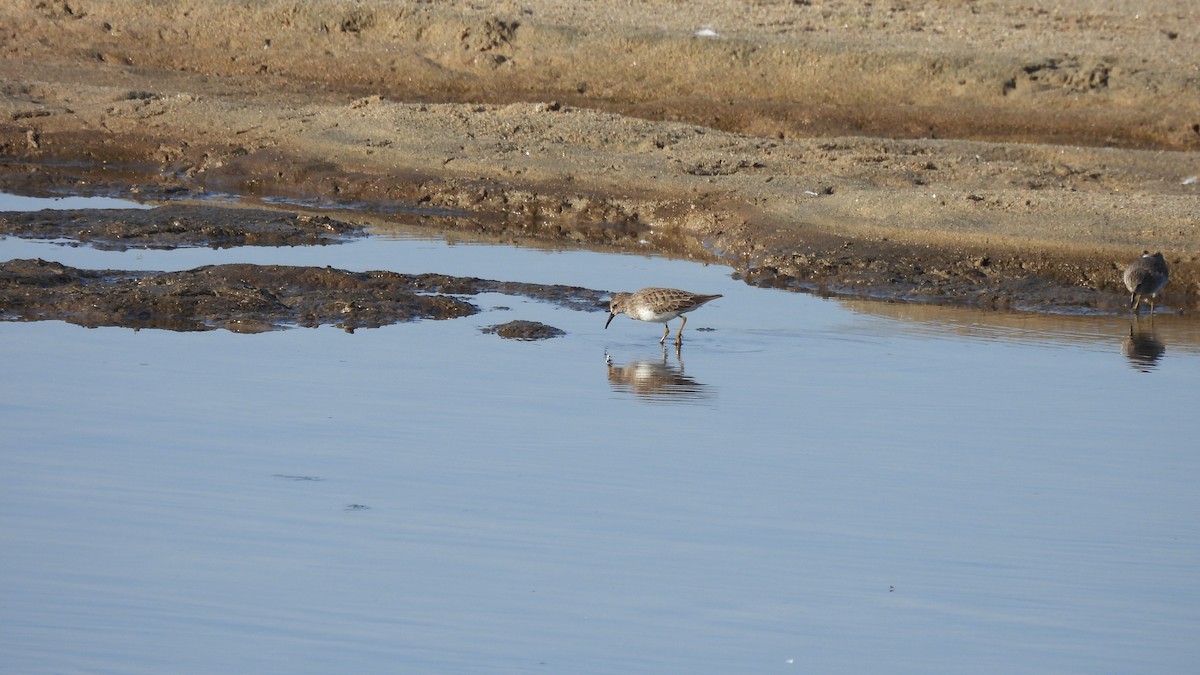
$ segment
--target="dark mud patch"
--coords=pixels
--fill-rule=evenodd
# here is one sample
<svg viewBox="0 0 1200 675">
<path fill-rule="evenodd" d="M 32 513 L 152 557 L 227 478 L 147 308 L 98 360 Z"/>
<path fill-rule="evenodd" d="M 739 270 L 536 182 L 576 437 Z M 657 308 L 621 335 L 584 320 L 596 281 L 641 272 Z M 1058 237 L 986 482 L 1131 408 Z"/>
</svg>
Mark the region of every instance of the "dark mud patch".
<svg viewBox="0 0 1200 675">
<path fill-rule="evenodd" d="M 488 334 L 494 334 L 506 339 L 525 341 L 533 341 L 549 339 L 563 336 L 567 333 L 561 329 L 539 322 L 524 320 L 516 320 L 505 323 L 482 328 L 481 332 Z"/>
<path fill-rule="evenodd" d="M 236 332 L 253 333 L 299 326 L 333 325 L 349 331 L 420 319 L 449 319 L 476 314 L 478 308 L 454 296 L 493 292 L 522 295 L 581 310 L 599 311 L 605 292 L 579 288 L 449 277 L 442 275 L 409 275 L 386 271 L 353 272 L 331 268 L 238 264 L 206 266 L 182 272 L 143 272 L 112 270 L 84 270 L 42 260 L 12 260 L 0 264 L 0 319 L 11 321 L 60 320 L 88 327 L 111 326 L 189 331 L 224 329 Z"/>
<path fill-rule="evenodd" d="M 337 244 L 365 234 L 363 226 L 323 216 L 252 209 L 174 204 L 151 209 L 105 209 L 47 210 L 28 212 L 0 212 L 0 234 L 23 238 L 60 241 L 66 245 L 85 245 L 104 250 L 149 249 L 172 249 L 186 247 L 228 248 L 242 246 L 296 246 Z"/>
</svg>

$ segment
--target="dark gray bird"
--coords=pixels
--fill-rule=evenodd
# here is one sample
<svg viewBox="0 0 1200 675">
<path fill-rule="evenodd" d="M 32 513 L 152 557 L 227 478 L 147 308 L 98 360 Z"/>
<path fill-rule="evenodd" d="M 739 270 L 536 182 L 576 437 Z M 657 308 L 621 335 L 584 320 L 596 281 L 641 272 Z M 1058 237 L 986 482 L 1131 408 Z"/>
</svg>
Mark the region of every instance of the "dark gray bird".
<svg viewBox="0 0 1200 675">
<path fill-rule="evenodd" d="M 1148 251 L 1144 251 L 1141 257 L 1128 265 L 1124 271 L 1123 280 L 1127 288 L 1131 293 L 1131 308 L 1137 315 L 1139 311 L 1141 302 L 1148 299 L 1151 316 L 1154 311 L 1156 296 L 1166 285 L 1169 279 L 1169 273 L 1168 266 L 1161 252 L 1151 255 Z"/>
</svg>

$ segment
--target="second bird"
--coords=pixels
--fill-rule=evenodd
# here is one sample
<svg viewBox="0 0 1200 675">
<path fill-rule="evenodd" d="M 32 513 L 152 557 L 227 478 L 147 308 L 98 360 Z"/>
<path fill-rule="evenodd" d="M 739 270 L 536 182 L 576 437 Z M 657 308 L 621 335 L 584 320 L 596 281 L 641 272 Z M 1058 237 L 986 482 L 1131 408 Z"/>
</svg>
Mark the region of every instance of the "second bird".
<svg viewBox="0 0 1200 675">
<path fill-rule="evenodd" d="M 1131 294 L 1131 309 L 1137 314 L 1142 301 L 1148 298 L 1151 315 L 1154 311 L 1156 296 L 1167 284 L 1169 277 L 1168 266 L 1161 251 L 1151 255 L 1147 250 L 1141 257 L 1130 264 L 1125 270 L 1123 276 L 1124 283 Z"/>
<path fill-rule="evenodd" d="M 610 304 L 610 314 L 605 329 L 617 315 L 623 313 L 637 320 L 664 324 L 664 332 L 659 344 L 664 343 L 670 331 L 669 322 L 679 316 L 682 320 L 677 333 L 675 343 L 680 346 L 682 331 L 687 319 L 682 315 L 695 309 L 714 299 L 723 297 L 719 294 L 703 295 L 676 289 L 648 287 L 632 293 L 625 292 L 613 294 Z"/>
</svg>

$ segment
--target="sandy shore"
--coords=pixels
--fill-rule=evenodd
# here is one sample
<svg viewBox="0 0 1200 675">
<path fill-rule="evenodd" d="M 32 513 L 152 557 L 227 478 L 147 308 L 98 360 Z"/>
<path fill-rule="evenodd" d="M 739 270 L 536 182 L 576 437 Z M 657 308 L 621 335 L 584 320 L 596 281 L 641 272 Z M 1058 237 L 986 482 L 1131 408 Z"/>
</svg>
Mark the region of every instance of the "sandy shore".
<svg viewBox="0 0 1200 675">
<path fill-rule="evenodd" d="M 1163 250 L 1173 269 L 1165 303 L 1176 311 L 1195 310 L 1200 292 L 1200 7 L 1189 0 L 1154 0 L 1138 3 L 1067 0 L 1045 10 L 1017 2 L 708 1 L 427 3 L 333 0 L 252 3 L 120 0 L 14 1 L 0 7 L 0 149 L 8 172 L 1 185 L 26 189 L 109 184 L 174 194 L 214 190 L 253 194 L 410 204 L 451 210 L 430 225 L 591 246 L 661 252 L 732 265 L 750 282 L 836 293 L 959 304 L 1118 312 L 1125 300 L 1118 269 L 1144 249 Z"/>
</svg>

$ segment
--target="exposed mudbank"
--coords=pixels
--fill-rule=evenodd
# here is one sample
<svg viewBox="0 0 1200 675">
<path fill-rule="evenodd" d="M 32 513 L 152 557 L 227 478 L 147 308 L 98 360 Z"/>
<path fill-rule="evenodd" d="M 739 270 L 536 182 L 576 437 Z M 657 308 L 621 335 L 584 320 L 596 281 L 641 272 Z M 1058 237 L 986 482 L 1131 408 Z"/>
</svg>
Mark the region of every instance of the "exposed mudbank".
<svg viewBox="0 0 1200 675">
<path fill-rule="evenodd" d="M 601 311 L 604 292 L 581 288 L 495 281 L 430 274 L 412 275 L 383 271 L 355 272 L 330 268 L 239 264 L 213 265 L 180 272 L 150 272 L 111 270 L 83 270 L 43 260 L 11 260 L 0 264 L 0 319 L 12 321 L 60 320 L 88 327 L 111 326 L 189 331 L 222 329 L 251 333 L 297 326 L 333 325 L 349 331 L 420 319 L 449 319 L 472 315 L 479 309 L 457 296 L 493 292 L 521 295 L 584 311 Z"/>
<path fill-rule="evenodd" d="M 239 246 L 287 246 L 336 244 L 364 234 L 364 227 L 326 217 L 248 209 L 236 209 L 190 205 L 169 205 L 151 209 L 108 209 L 46 210 L 30 212 L 0 212 L 0 234 L 32 239 L 54 240 L 72 245 L 85 245 L 104 250 L 125 250 L 129 248 L 168 249 L 191 247 L 229 248 Z"/>
</svg>

